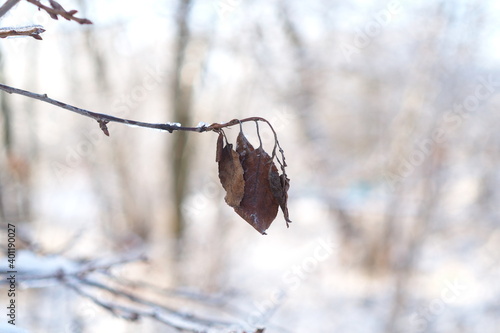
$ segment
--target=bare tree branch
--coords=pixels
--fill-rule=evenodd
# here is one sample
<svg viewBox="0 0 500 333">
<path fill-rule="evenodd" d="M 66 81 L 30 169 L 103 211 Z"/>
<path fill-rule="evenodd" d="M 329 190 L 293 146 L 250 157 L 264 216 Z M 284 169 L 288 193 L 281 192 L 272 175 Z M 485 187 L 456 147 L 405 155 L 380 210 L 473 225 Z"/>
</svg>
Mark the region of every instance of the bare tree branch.
<svg viewBox="0 0 500 333">
<path fill-rule="evenodd" d="M 65 109 L 96 120 L 105 134 L 109 136 L 109 131 L 108 133 L 106 124 L 110 122 L 115 122 L 133 126 L 151 128 L 170 132 L 171 133 L 175 130 L 180 130 L 200 132 L 206 131 L 206 127 L 198 127 L 192 128 L 179 126 L 175 124 L 160 124 L 148 123 L 125 119 L 112 116 L 105 114 L 93 112 L 64 103 L 50 98 L 45 94 L 38 94 L 4 85 L 0 83 L 0 90 L 3 90 L 9 93 L 14 93 L 52 104 Z"/>
<path fill-rule="evenodd" d="M 7 0 L 0 8 L 0 17 L 4 16 L 7 12 L 15 6 L 20 0 Z"/>
<path fill-rule="evenodd" d="M 11 36 L 29 36 L 34 38 L 38 40 L 42 40 L 41 33 L 45 32 L 45 29 L 40 25 L 29 25 L 31 26 L 11 27 L 1 27 L 0 30 L 0 38 L 5 38 Z"/>
<path fill-rule="evenodd" d="M 95 296 L 91 293 L 85 290 L 84 286 L 79 282 L 64 280 L 63 283 L 69 288 L 73 290 L 81 296 L 86 298 L 108 311 L 115 316 L 131 321 L 135 321 L 148 317 L 183 332 L 191 332 L 195 333 L 206 332 L 208 330 L 216 328 L 216 331 L 236 333 L 247 333 L 241 329 L 235 329 L 236 325 L 226 322 L 208 320 L 196 317 L 190 314 L 173 311 L 168 315 L 161 311 L 164 307 L 151 302 L 149 307 L 144 309 L 132 306 L 127 306 L 117 303 L 104 301 Z M 118 292 L 105 286 L 102 286 L 108 291 L 119 296 L 123 292 Z M 265 328 L 260 328 L 253 333 L 265 333 Z"/>
<path fill-rule="evenodd" d="M 142 297 L 117 288 L 112 287 L 108 285 L 92 279 L 83 277 L 77 277 L 81 284 L 107 291 L 115 296 L 120 297 L 139 305 L 149 307 L 156 310 L 158 312 L 163 312 L 166 314 L 172 315 L 182 319 L 202 325 L 205 327 L 216 326 L 229 326 L 233 323 L 211 319 L 207 319 L 195 316 L 190 313 L 183 313 L 161 304 L 147 300 Z"/>
<path fill-rule="evenodd" d="M 97 271 L 106 271 L 114 267 L 127 264 L 132 262 L 145 261 L 148 259 L 143 255 L 134 253 L 119 258 L 103 260 L 95 260 L 82 263 L 78 263 L 78 269 L 60 269 L 42 273 L 37 271 L 33 272 L 28 272 L 18 271 L 17 281 L 28 285 L 37 281 L 46 280 L 58 281 L 62 278 L 78 276 L 82 277 Z M 0 281 L 0 285 L 8 283 L 6 281 Z M 54 257 L 53 255 L 48 257 Z"/>
<path fill-rule="evenodd" d="M 103 308 L 111 313 L 115 316 L 132 321 L 137 321 L 144 317 L 148 317 L 174 328 L 182 331 L 193 332 L 202 332 L 207 326 L 195 324 L 192 320 L 196 317 L 190 317 L 187 322 L 181 319 L 183 318 L 175 318 L 175 315 L 183 316 L 180 312 L 175 312 L 173 318 L 172 316 L 168 316 L 161 310 L 157 304 L 147 307 L 127 306 L 120 303 L 104 301 L 94 295 L 90 292 L 86 291 L 84 286 L 78 281 L 72 281 L 64 278 L 63 282 L 66 286 L 73 290 L 81 296 L 89 299 L 97 305 Z M 103 289 L 119 296 L 122 293 L 108 287 Z"/>
<path fill-rule="evenodd" d="M 114 122 L 132 126 L 157 129 L 158 130 L 167 131 L 171 133 L 174 131 L 181 131 L 202 132 L 213 131 L 218 132 L 222 129 L 228 127 L 238 125 L 245 122 L 256 121 L 254 122 L 261 121 L 267 123 L 270 127 L 275 137 L 276 145 L 273 151 L 273 156 L 274 158 L 276 148 L 279 148 L 280 152 L 283 152 L 277 141 L 277 135 L 271 124 L 265 119 L 261 117 L 250 117 L 242 119 L 234 119 L 225 123 L 214 123 L 210 125 L 203 123 L 196 127 L 184 127 L 177 123 L 149 123 L 116 117 L 101 113 L 94 112 L 77 107 L 49 98 L 47 94 L 39 94 L 16 88 L 1 84 L 0 85 L 0 89 L 11 94 L 17 94 L 42 101 L 76 113 L 86 117 L 90 117 L 98 122 L 100 127 L 106 135 L 110 136 L 107 127 L 107 123 Z M 285 166 L 284 160 L 280 162 Z"/>
<path fill-rule="evenodd" d="M 124 319 L 134 321 L 138 319 L 139 313 L 138 309 L 131 309 L 118 304 L 107 302 L 102 301 L 98 298 L 82 289 L 81 286 L 76 283 L 71 282 L 65 279 L 64 283 L 66 286 L 73 290 L 81 296 L 89 299 L 96 304 L 109 311 L 114 315 Z M 145 313 L 140 313 L 143 315 Z"/>
<path fill-rule="evenodd" d="M 185 332 L 206 332 L 212 330 L 237 333 L 243 333 L 244 329 L 234 320 L 223 320 L 208 314 L 187 312 L 167 305 L 173 302 L 167 294 L 160 295 L 156 292 L 150 292 L 142 286 L 142 282 L 137 282 L 134 287 L 129 287 L 120 282 L 121 278 L 110 275 L 111 269 L 134 262 L 147 260 L 142 254 L 130 253 L 119 257 L 102 259 L 83 262 L 56 255 L 39 256 L 25 249 L 30 267 L 26 270 L 19 270 L 16 276 L 16 281 L 25 288 L 45 286 L 49 283 L 62 284 L 114 315 L 125 320 L 136 321 L 144 318 L 148 318 Z M 9 280 L 0 280 L 0 285 L 8 284 Z M 193 300 L 195 304 L 204 307 L 197 300 Z M 235 317 L 229 313 L 223 317 Z M 213 310 L 211 305 L 206 309 Z"/>
<path fill-rule="evenodd" d="M 49 0 L 51 7 L 46 6 L 40 3 L 40 1 L 34 0 L 27 0 L 28 2 L 33 4 L 39 8 L 44 10 L 49 14 L 52 19 L 58 20 L 58 15 L 59 15 L 66 19 L 70 21 L 74 21 L 81 24 L 92 24 L 91 21 L 85 18 L 78 18 L 74 16 L 77 12 L 77 10 L 66 11 L 60 4 L 53 0 Z"/>
</svg>

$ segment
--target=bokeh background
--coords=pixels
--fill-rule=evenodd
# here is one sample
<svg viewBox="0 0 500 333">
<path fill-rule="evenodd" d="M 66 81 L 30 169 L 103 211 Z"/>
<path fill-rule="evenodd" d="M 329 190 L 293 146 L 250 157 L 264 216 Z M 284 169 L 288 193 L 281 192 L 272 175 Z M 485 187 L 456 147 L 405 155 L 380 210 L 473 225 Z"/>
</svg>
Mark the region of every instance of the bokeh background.
<svg viewBox="0 0 500 333">
<path fill-rule="evenodd" d="M 98 262 L 143 255 L 149 260 L 129 261 L 82 274 L 106 286 L 115 286 L 144 300 L 153 300 L 181 313 L 209 318 L 190 332 L 267 332 L 500 332 L 499 233 L 500 85 L 500 7 L 497 1 L 462 0 L 420 1 L 265 1 L 222 0 L 60 1 L 62 5 L 95 22 L 84 26 L 61 19 L 56 21 L 24 0 L 0 20 L 0 26 L 43 24 L 43 42 L 28 38 L 0 39 L 0 83 L 39 93 L 85 109 L 136 120 L 161 123 L 178 122 L 188 126 L 259 115 L 271 121 L 285 151 L 290 180 L 289 207 L 293 222 L 288 230 L 281 213 L 263 237 L 226 205 L 217 174 L 214 133 L 169 133 L 109 123 L 110 138 L 103 135 L 95 121 L 36 100 L 0 92 L 0 208 L 2 248 L 7 249 L 6 223 L 17 225 L 17 263 L 19 271 L 33 278 L 19 284 L 17 326 L 29 332 L 177 332 L 175 328 L 149 316 L 133 321 L 116 316 L 94 300 L 120 305 L 131 301 L 97 286 L 69 284 L 53 276 L 83 262 Z M 266 151 L 272 150 L 272 132 L 261 126 Z M 255 126 L 248 124 L 243 129 L 251 141 L 257 144 Z M 8 300 L 4 284 L 1 290 L 2 309 Z M 238 128 L 226 131 L 233 139 Z M 231 325 L 217 326 L 219 319 Z M 182 318 L 189 328 L 190 316 Z"/>
</svg>

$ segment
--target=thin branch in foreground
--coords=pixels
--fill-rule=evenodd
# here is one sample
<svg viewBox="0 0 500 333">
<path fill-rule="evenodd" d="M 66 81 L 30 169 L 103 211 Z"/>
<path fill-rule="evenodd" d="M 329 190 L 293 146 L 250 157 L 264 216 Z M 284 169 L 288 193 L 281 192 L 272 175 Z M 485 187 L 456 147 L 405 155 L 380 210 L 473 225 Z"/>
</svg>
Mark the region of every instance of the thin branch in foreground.
<svg viewBox="0 0 500 333">
<path fill-rule="evenodd" d="M 52 19 L 58 20 L 58 16 L 62 17 L 69 21 L 74 21 L 80 24 L 92 24 L 91 20 L 84 18 L 78 18 L 74 16 L 77 12 L 77 10 L 73 10 L 67 11 L 57 2 L 53 0 L 49 0 L 51 7 L 46 6 L 36 0 L 27 0 L 28 2 L 33 4 L 39 8 L 44 10 L 49 14 Z"/>
<path fill-rule="evenodd" d="M 122 289 L 119 289 L 90 278 L 76 276 L 80 284 L 95 288 L 110 293 L 118 298 L 126 299 L 127 301 L 140 306 L 148 307 L 155 310 L 159 313 L 175 317 L 179 319 L 188 321 L 193 324 L 200 325 L 204 327 L 211 327 L 215 326 L 224 327 L 229 327 L 234 323 L 213 319 L 209 319 L 203 318 L 188 312 L 182 312 L 156 302 L 145 299 L 143 295 L 138 295 L 130 293 Z"/>
<path fill-rule="evenodd" d="M 242 327 L 235 322 L 231 322 L 214 319 L 207 319 L 194 314 L 172 309 L 160 303 L 149 301 L 138 295 L 129 293 L 123 290 L 117 289 L 106 284 L 84 278 L 77 276 L 68 277 L 64 276 L 60 280 L 68 287 L 72 289 L 80 295 L 90 300 L 115 316 L 131 321 L 135 321 L 148 317 L 152 319 L 181 331 L 195 333 L 211 331 L 213 330 L 223 332 L 240 333 L 245 333 Z M 90 289 L 94 289 L 97 291 L 105 291 L 115 297 L 114 302 L 104 300 L 101 294 L 98 298 Z M 262 328 L 256 332 L 264 332 Z"/>
<path fill-rule="evenodd" d="M 131 253 L 125 256 L 114 258 L 108 258 L 105 260 L 94 260 L 86 262 L 80 262 L 72 263 L 68 260 L 64 260 L 62 256 L 43 256 L 41 257 L 35 256 L 31 259 L 39 261 L 37 266 L 31 267 L 29 271 L 23 271 L 19 270 L 17 276 L 17 282 L 29 288 L 30 284 L 42 281 L 50 281 L 55 282 L 66 277 L 70 278 L 76 276 L 83 277 L 91 274 L 95 272 L 104 272 L 116 267 L 135 262 L 145 262 L 149 259 L 142 254 L 138 253 Z M 0 286 L 8 283 L 8 280 L 0 280 Z M 49 270 L 40 268 L 47 265 L 50 267 L 55 266 Z M 47 259 L 45 262 L 43 258 Z"/>
<path fill-rule="evenodd" d="M 110 122 L 122 123 L 131 126 L 150 128 L 166 131 L 171 133 L 175 130 L 191 130 L 187 128 L 182 129 L 181 127 L 173 124 L 158 124 L 148 123 L 125 119 L 112 116 L 105 114 L 93 112 L 64 103 L 50 98 L 45 94 L 38 94 L 4 85 L 0 83 L 0 89 L 7 92 L 21 95 L 42 101 L 62 108 L 93 119 L 97 121 L 101 129 L 109 137 L 109 132 L 106 124 Z M 195 127 L 191 131 L 199 131 Z"/>
<path fill-rule="evenodd" d="M 208 126 L 203 123 L 196 127 L 184 127 L 177 123 L 150 123 L 137 121 L 113 116 L 106 114 L 94 112 L 77 107 L 49 98 L 47 94 L 39 94 L 16 88 L 1 84 L 0 85 L 0 89 L 11 94 L 17 94 L 42 101 L 76 113 L 86 117 L 90 117 L 98 122 L 99 126 L 105 135 L 109 136 L 109 131 L 106 125 L 111 122 L 119 123 L 131 126 L 149 128 L 170 132 L 177 131 L 206 132 L 210 131 L 219 132 L 221 129 L 246 122 L 255 121 L 259 121 L 266 122 L 270 127 L 276 139 L 277 139 L 276 133 L 271 125 L 266 119 L 259 117 L 250 117 L 242 119 L 234 119 L 225 123 L 214 123 Z M 281 149 L 278 142 L 278 147 Z"/>
<path fill-rule="evenodd" d="M 0 38 L 4 38 L 12 36 L 28 36 L 38 40 L 42 40 L 41 33 L 45 32 L 45 29 L 40 25 L 29 25 L 31 26 L 11 27 L 0 27 Z"/>
<path fill-rule="evenodd" d="M 104 301 L 88 292 L 77 282 L 72 282 L 68 280 L 64 280 L 63 283 L 69 288 L 75 291 L 77 294 L 90 300 L 99 306 L 108 311 L 115 316 L 130 321 L 137 321 L 144 317 L 148 317 L 176 329 L 180 331 L 196 333 L 203 331 L 205 327 L 189 322 L 185 322 L 172 318 L 168 318 L 163 314 L 157 308 L 153 307 L 143 309 L 116 303 Z"/>
<path fill-rule="evenodd" d="M 27 274 L 20 272 L 17 276 L 18 280 L 24 288 L 41 287 L 40 280 L 51 280 L 56 283 L 61 283 L 115 316 L 130 321 L 136 321 L 146 317 L 184 332 L 190 332 L 194 333 L 205 332 L 215 329 L 219 331 L 244 332 L 240 330 L 231 330 L 227 328 L 239 327 L 236 322 L 220 320 L 216 318 L 208 318 L 179 309 L 175 309 L 166 305 L 162 302 L 149 300 L 144 294 L 145 289 L 138 287 L 131 289 L 116 285 L 115 281 L 108 278 L 106 273 L 111 269 L 134 262 L 147 260 L 143 255 L 132 253 L 122 257 L 101 259 L 85 263 L 68 259 L 61 267 L 55 267 L 49 274 L 43 273 L 31 272 Z M 34 268 L 44 270 L 45 261 L 41 259 L 39 263 L 35 262 Z M 68 267 L 70 262 L 79 267 L 75 268 Z M 7 284 L 8 280 L 0 281 L 0 285 Z M 54 261 L 61 264 L 59 255 Z M 104 296 L 103 292 L 109 296 Z"/>
</svg>

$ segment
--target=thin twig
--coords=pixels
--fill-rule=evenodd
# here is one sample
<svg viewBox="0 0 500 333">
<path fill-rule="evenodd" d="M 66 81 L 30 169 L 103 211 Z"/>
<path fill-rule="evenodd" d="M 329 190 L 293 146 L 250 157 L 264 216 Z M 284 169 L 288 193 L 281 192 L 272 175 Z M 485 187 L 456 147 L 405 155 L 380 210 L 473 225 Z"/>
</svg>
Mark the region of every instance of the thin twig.
<svg viewBox="0 0 500 333">
<path fill-rule="evenodd" d="M 52 19 L 58 20 L 58 15 L 62 16 L 65 20 L 74 21 L 81 24 L 92 24 L 92 22 L 85 18 L 78 18 L 74 16 L 77 12 L 77 10 L 66 11 L 60 4 L 53 0 L 49 0 L 51 7 L 46 6 L 36 0 L 27 0 L 28 2 L 33 4 L 39 8 L 45 10 L 49 14 Z"/>
<path fill-rule="evenodd" d="M 179 131 L 204 132 L 211 131 L 219 132 L 221 129 L 239 124 L 244 122 L 255 121 L 262 121 L 267 123 L 270 127 L 274 135 L 277 143 L 277 135 L 270 123 L 266 119 L 259 117 L 250 117 L 242 119 L 234 119 L 225 123 L 214 123 L 208 126 L 204 125 L 196 127 L 186 127 L 173 123 L 150 123 L 121 118 L 101 113 L 94 112 L 70 105 L 48 97 L 47 94 L 39 94 L 16 88 L 1 84 L 0 85 L 0 89 L 8 93 L 18 94 L 45 102 L 93 119 L 97 121 L 101 129 L 108 135 L 105 131 L 107 128 L 106 124 L 110 122 L 114 122 L 138 127 L 151 128 L 168 132 Z"/>
<path fill-rule="evenodd" d="M 230 327 L 235 324 L 225 321 L 207 319 L 188 313 L 178 311 L 161 304 L 147 300 L 137 295 L 129 293 L 124 290 L 117 289 L 100 282 L 79 276 L 75 276 L 70 278 L 65 277 L 60 279 L 64 284 L 83 296 L 90 299 L 96 304 L 102 307 L 110 312 L 114 315 L 125 319 L 134 321 L 144 317 L 149 317 L 163 323 L 180 330 L 191 332 L 199 332 L 204 331 L 208 328 L 221 328 Z M 126 299 L 131 302 L 131 306 L 125 306 L 123 300 L 118 303 L 110 303 L 97 298 L 91 293 L 84 290 L 85 286 L 95 288 L 109 293 L 120 299 Z"/>
<path fill-rule="evenodd" d="M 74 283 L 66 280 L 64 283 L 66 286 L 73 290 L 81 296 L 89 299 L 99 306 L 105 309 L 111 313 L 116 316 L 127 320 L 134 321 L 138 320 L 142 317 L 149 317 L 169 326 L 179 330 L 186 330 L 186 327 L 178 324 L 173 321 L 167 319 L 160 315 L 156 309 L 152 308 L 148 310 L 143 310 L 130 307 L 119 304 L 108 302 L 103 301 L 86 291 L 77 283 Z M 189 329 L 190 332 L 199 332 L 198 328 L 194 329 Z"/>
<path fill-rule="evenodd" d="M 21 95 L 42 101 L 65 109 L 96 120 L 107 136 L 110 133 L 106 133 L 107 128 L 106 123 L 111 122 L 121 123 L 126 125 L 156 129 L 170 132 L 171 133 L 175 130 L 179 130 L 200 132 L 205 131 L 204 127 L 184 127 L 173 124 L 169 124 L 149 123 L 120 118 L 100 113 L 93 112 L 64 103 L 50 98 L 45 94 L 38 94 L 4 85 L 0 83 L 0 89 L 7 92 Z"/>
<path fill-rule="evenodd" d="M 45 32 L 45 29 L 40 25 L 29 25 L 31 26 L 9 27 L 0 27 L 0 38 L 4 38 L 12 36 L 27 36 L 32 37 L 38 40 L 42 40 L 41 33 Z"/>
<path fill-rule="evenodd" d="M 7 12 L 15 6 L 20 0 L 7 0 L 0 8 L 0 17 L 4 16 Z"/>
<path fill-rule="evenodd" d="M 219 325 L 222 326 L 230 326 L 231 322 L 212 320 L 201 318 L 189 313 L 183 313 L 166 306 L 145 299 L 140 296 L 133 294 L 127 292 L 123 290 L 116 289 L 95 280 L 92 280 L 88 278 L 84 278 L 78 277 L 78 278 L 82 284 L 104 290 L 116 296 L 125 298 L 132 302 L 160 310 L 164 312 L 186 320 L 207 326 Z"/>
</svg>

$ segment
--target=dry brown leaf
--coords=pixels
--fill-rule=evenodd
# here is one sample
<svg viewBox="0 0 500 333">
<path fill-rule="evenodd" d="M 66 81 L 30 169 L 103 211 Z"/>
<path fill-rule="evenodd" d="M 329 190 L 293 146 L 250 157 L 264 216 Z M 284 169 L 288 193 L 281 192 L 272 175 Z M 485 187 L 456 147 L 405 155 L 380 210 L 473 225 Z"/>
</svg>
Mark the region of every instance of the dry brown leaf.
<svg viewBox="0 0 500 333">
<path fill-rule="evenodd" d="M 238 207 L 244 195 L 244 191 L 245 183 L 243 174 L 244 172 L 238 155 L 236 151 L 232 149 L 232 144 L 226 144 L 226 146 L 222 148 L 223 144 L 223 134 L 220 132 L 217 144 L 217 150 L 216 161 L 218 162 L 219 172 L 219 178 L 223 187 L 226 192 L 225 200 L 228 205 L 232 207 Z"/>
<path fill-rule="evenodd" d="M 279 206 L 283 213 L 287 226 L 291 222 L 287 206 L 289 184 L 289 180 L 285 172 L 286 163 L 282 150 L 276 138 L 272 157 L 265 152 L 261 144 L 256 150 L 247 139 L 241 130 L 237 138 L 236 152 L 228 142 L 221 128 L 214 127 L 219 133 L 216 151 L 216 161 L 219 165 L 219 178 L 226 192 L 225 202 L 233 208 L 235 212 L 262 234 L 264 234 L 276 217 Z M 274 154 L 278 146 L 282 158 L 281 160 Z M 281 168 L 281 176 L 274 162 L 275 157 Z"/>
<path fill-rule="evenodd" d="M 235 211 L 258 231 L 264 234 L 275 218 L 278 210 L 278 203 L 273 193 L 269 179 L 269 175 L 273 167 L 276 169 L 270 156 L 260 147 L 255 149 L 246 138 L 241 131 L 237 139 L 237 143 L 236 152 L 238 153 L 241 164 L 243 168 L 245 185 L 244 190 L 244 195 L 239 206 L 234 207 Z"/>
</svg>

